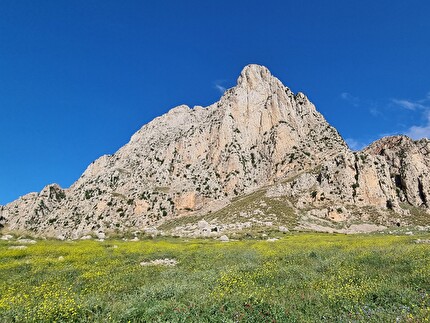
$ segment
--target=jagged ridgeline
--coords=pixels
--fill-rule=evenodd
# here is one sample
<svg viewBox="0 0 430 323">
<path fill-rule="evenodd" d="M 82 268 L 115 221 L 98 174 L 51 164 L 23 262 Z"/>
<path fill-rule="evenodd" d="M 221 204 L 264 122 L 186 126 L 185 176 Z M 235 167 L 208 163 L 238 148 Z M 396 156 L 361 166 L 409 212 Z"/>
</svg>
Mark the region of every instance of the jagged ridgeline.
<svg viewBox="0 0 430 323">
<path fill-rule="evenodd" d="M 430 191 L 429 172 L 429 139 L 414 141 L 404 136 L 389 137 L 379 140 L 360 152 L 352 152 L 337 131 L 328 123 L 303 93 L 295 94 L 262 66 L 250 65 L 244 68 L 239 77 L 236 86 L 226 91 L 219 101 L 207 107 L 190 108 L 184 105 L 175 108 L 145 125 L 133 135 L 130 141 L 113 155 L 106 155 L 93 162 L 70 188 L 64 190 L 55 184 L 46 186 L 40 193 L 30 193 L 1 208 L 2 223 L 8 230 L 26 230 L 40 235 L 76 238 L 91 233 L 102 235 L 107 232 L 123 232 L 133 230 L 155 231 L 159 230 L 179 234 L 220 234 L 224 231 L 248 228 L 255 226 L 317 229 L 324 227 L 350 228 L 351 224 L 359 222 L 382 225 L 425 224 L 430 222 L 428 213 Z"/>
</svg>

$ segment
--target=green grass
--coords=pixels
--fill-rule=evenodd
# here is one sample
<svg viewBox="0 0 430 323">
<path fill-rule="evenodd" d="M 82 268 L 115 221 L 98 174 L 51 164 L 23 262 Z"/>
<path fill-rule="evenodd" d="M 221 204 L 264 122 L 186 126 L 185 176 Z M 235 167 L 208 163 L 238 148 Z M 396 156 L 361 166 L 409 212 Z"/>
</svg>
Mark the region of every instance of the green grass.
<svg viewBox="0 0 430 323">
<path fill-rule="evenodd" d="M 417 237 L 380 235 L 356 236 L 296 233 L 284 235 L 280 240 L 274 242 L 247 240 L 223 243 L 212 240 L 162 238 L 137 242 L 107 240 L 103 242 L 91 241 L 64 242 L 44 240 L 23 250 L 8 249 L 17 242 L 0 241 L 0 321 L 9 322 L 95 321 L 100 322 L 301 322 L 421 322 L 428 321 L 430 316 L 430 245 L 413 243 Z M 142 267 L 139 262 L 174 257 L 179 263 L 174 267 Z M 428 240 L 428 234 L 420 237 Z"/>
</svg>

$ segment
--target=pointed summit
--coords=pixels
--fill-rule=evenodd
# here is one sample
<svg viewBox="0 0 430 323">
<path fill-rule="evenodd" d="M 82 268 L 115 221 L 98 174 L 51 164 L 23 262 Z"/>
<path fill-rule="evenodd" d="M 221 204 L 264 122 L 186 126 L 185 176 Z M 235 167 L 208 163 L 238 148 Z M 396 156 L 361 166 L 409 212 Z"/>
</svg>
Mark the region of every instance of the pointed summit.
<svg viewBox="0 0 430 323">
<path fill-rule="evenodd" d="M 259 65 L 255 64 L 251 64 L 246 66 L 245 66 L 241 72 L 239 77 L 237 81 L 238 86 L 250 88 L 250 89 L 254 89 L 263 84 L 268 84 L 274 82 L 280 83 L 280 81 L 273 76 L 268 69 L 264 66 Z"/>
<path fill-rule="evenodd" d="M 112 156 L 105 156 L 92 163 L 78 181 L 66 190 L 55 189 L 51 195 L 43 193 L 28 196 L 6 206 L 2 215 L 6 218 L 11 229 L 22 229 L 76 236 L 87 234 L 95 227 L 104 232 L 110 230 L 126 230 L 154 225 L 191 211 L 203 213 L 212 205 L 226 203 L 229 199 L 315 167 L 324 159 L 347 148 L 342 139 L 310 102 L 301 95 L 295 95 L 263 66 L 253 64 L 245 67 L 238 78 L 238 85 L 226 92 L 220 101 L 204 109 L 191 109 L 184 105 L 175 108 L 142 127 L 129 142 Z"/>
<path fill-rule="evenodd" d="M 286 87 L 263 66 L 252 64 L 242 69 L 237 85 L 225 92 L 220 101 L 205 108 L 190 108 L 184 105 L 175 108 L 145 125 L 135 133 L 130 141 L 113 155 L 103 156 L 90 165 L 81 177 L 67 190 L 51 184 L 39 193 L 28 194 L 20 199 L 0 208 L 0 225 L 5 224 L 9 230 L 29 231 L 46 235 L 76 238 L 92 233 L 98 235 L 109 231 L 122 232 L 139 229 L 147 229 L 184 215 L 209 215 L 229 204 L 232 198 L 267 189 L 267 198 L 277 196 L 276 204 L 297 209 L 298 215 L 308 212 L 311 217 L 322 216 L 326 219 L 354 219 L 355 213 L 349 213 L 345 205 L 352 209 L 370 206 L 403 212 L 398 205 L 407 202 L 416 207 L 429 208 L 430 184 L 427 174 L 430 168 L 430 143 L 426 141 L 412 142 L 403 138 L 401 149 L 395 149 L 399 144 L 397 139 L 386 142 L 381 149 L 363 151 L 359 155 L 350 151 L 339 134 L 316 109 L 303 93 L 295 94 Z M 272 221 L 274 214 L 268 208 L 265 216 Z M 258 208 L 269 203 L 263 200 Z M 283 221 L 281 214 L 277 221 Z M 246 216 L 255 216 L 255 212 Z"/>
<path fill-rule="evenodd" d="M 244 80 L 252 79 L 257 80 L 269 80 L 272 75 L 270 72 L 267 67 L 261 65 L 255 64 L 249 64 L 243 68 L 240 74 L 238 81 L 238 83 Z"/>
</svg>

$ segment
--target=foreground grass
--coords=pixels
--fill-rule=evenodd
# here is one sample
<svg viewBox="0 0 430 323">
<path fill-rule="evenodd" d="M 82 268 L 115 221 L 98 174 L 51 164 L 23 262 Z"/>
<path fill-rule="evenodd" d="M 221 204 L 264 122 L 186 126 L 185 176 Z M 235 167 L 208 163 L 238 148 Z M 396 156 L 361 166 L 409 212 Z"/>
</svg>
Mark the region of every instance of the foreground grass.
<svg viewBox="0 0 430 323">
<path fill-rule="evenodd" d="M 41 241 L 23 250 L 8 249 L 15 243 L 0 241 L 0 321 L 11 322 L 45 321 L 184 322 L 262 322 L 371 321 L 378 322 L 399 321 L 422 322 L 430 319 L 430 244 L 414 244 L 412 237 L 376 236 L 354 236 L 319 234 L 293 234 L 274 242 L 248 240 L 222 243 L 211 240 L 193 240 L 165 239 L 134 242 L 112 241 L 81 241 L 75 242 Z M 174 257 L 179 263 L 174 267 L 152 266 L 142 267 L 139 262 Z"/>
</svg>

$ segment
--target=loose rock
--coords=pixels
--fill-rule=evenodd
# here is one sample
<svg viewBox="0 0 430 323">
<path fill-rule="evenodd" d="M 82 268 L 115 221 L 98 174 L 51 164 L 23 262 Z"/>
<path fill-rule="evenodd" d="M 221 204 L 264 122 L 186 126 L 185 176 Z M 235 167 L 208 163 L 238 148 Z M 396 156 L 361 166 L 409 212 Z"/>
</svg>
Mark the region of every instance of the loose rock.
<svg viewBox="0 0 430 323">
<path fill-rule="evenodd" d="M 228 242 L 229 240 L 229 238 L 225 235 L 223 235 L 218 239 L 222 242 Z"/>
</svg>

